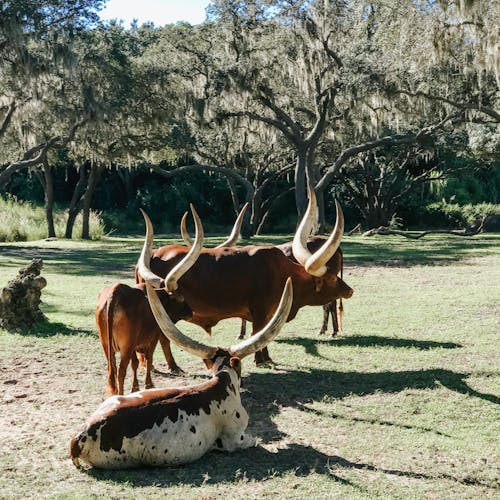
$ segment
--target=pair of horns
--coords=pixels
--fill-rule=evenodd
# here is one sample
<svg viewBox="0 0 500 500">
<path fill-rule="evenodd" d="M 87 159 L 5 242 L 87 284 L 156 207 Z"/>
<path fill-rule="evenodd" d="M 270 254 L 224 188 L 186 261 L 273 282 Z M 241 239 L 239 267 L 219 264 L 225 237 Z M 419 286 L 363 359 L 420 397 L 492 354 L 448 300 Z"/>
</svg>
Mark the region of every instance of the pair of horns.
<svg viewBox="0 0 500 500">
<path fill-rule="evenodd" d="M 248 201 L 242 208 L 235 222 L 232 230 L 230 235 L 226 240 L 215 248 L 221 248 L 235 246 L 239 239 L 241 234 L 241 228 L 243 221 L 244 216 L 249 204 L 248 205 Z M 185 212 L 182 218 L 180 227 L 181 231 L 182 238 L 187 246 L 192 246 L 192 241 L 186 227 L 186 220 L 189 212 Z"/>
<path fill-rule="evenodd" d="M 153 236 L 153 229 L 151 221 L 145 212 L 141 210 L 146 223 L 146 236 L 145 241 L 138 264 L 139 272 L 145 281 L 148 298 L 154 316 L 164 335 L 170 340 L 181 348 L 192 354 L 205 359 L 212 359 L 215 355 L 218 348 L 199 342 L 188 337 L 177 328 L 166 312 L 155 289 L 161 286 L 161 279 L 150 270 L 151 251 Z M 291 278 L 287 278 L 280 302 L 271 320 L 262 330 L 248 339 L 230 347 L 227 351 L 232 355 L 242 358 L 262 349 L 276 337 L 289 315 L 293 300 L 293 290 Z M 203 240 L 203 228 L 195 208 L 191 205 L 191 210 L 195 221 L 196 231 L 195 242 L 186 256 L 170 272 L 165 280 L 167 290 L 171 291 L 177 289 L 177 282 L 180 278 L 194 263 L 202 250 Z"/>
<path fill-rule="evenodd" d="M 151 254 L 153 239 L 153 227 L 150 219 L 144 210 L 140 209 L 146 224 L 146 236 L 142 251 L 138 261 L 138 270 L 143 279 L 155 288 L 160 288 L 163 280 L 164 281 L 166 290 L 170 293 L 178 288 L 178 281 L 192 266 L 196 261 L 203 248 L 203 243 L 204 233 L 201 221 L 193 205 L 190 206 L 195 223 L 195 241 L 186 255 L 168 274 L 164 280 L 152 272 L 150 268 Z"/>
<path fill-rule="evenodd" d="M 338 249 L 344 232 L 344 218 L 342 210 L 338 202 L 336 200 L 336 224 L 329 237 L 321 247 L 313 254 L 307 249 L 307 240 L 317 222 L 318 216 L 316 196 L 313 188 L 309 185 L 309 202 L 308 207 L 296 232 L 292 246 L 292 251 L 295 258 L 305 269 L 311 276 L 321 277 L 326 273 L 327 269 L 326 265 Z"/>
<path fill-rule="evenodd" d="M 276 337 L 288 317 L 293 301 L 293 290 L 291 278 L 288 278 L 283 291 L 280 302 L 272 318 L 266 326 L 259 332 L 245 340 L 228 348 L 228 352 L 233 356 L 237 356 L 240 359 L 262 349 Z M 153 313 L 157 322 L 165 336 L 176 345 L 188 352 L 203 359 L 212 359 L 219 348 L 210 346 L 192 339 L 181 332 L 172 321 L 166 312 L 160 300 L 156 291 L 150 283 L 146 280 L 146 286 L 149 302 Z"/>
</svg>

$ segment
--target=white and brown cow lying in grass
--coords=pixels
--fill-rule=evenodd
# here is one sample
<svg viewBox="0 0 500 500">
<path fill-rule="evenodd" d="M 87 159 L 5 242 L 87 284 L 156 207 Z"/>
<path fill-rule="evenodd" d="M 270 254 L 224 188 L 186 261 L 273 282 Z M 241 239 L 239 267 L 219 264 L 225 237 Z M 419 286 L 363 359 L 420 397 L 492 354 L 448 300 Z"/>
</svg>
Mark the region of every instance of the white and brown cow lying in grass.
<svg viewBox="0 0 500 500">
<path fill-rule="evenodd" d="M 255 445 L 255 439 L 245 432 L 248 424 L 248 415 L 240 400 L 241 359 L 264 347 L 276 336 L 288 317 L 292 303 L 292 282 L 288 279 L 276 312 L 268 324 L 254 336 L 227 349 L 211 347 L 188 338 L 178 330 L 166 313 L 155 291 L 150 284 L 146 284 L 151 308 L 164 334 L 173 342 L 189 352 L 202 358 L 214 374 L 210 381 L 197 385 L 180 388 L 154 389 L 141 391 L 125 396 L 114 396 L 105 400 L 70 443 L 70 455 L 75 465 L 87 464 L 98 468 L 115 469 L 142 466 L 173 466 L 195 461 L 212 449 L 231 451 Z"/>
</svg>

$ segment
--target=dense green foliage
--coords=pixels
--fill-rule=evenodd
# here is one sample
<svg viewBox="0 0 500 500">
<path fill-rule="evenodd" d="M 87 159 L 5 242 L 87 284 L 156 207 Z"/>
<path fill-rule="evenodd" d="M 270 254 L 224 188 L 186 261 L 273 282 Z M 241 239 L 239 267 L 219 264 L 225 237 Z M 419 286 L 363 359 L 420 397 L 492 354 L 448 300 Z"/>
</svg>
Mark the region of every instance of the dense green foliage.
<svg viewBox="0 0 500 500">
<path fill-rule="evenodd" d="M 0 28 L 0 189 L 24 199 L 43 201 L 49 236 L 54 236 L 53 203 L 68 207 L 65 237 L 72 238 L 76 214 L 83 213 L 81 236 L 88 238 L 90 209 L 115 210 L 106 220 L 122 232 L 129 229 L 116 218 L 116 209 L 123 210 L 125 223 L 139 204 L 163 220 L 165 231 L 175 227 L 188 202 L 195 202 L 214 228 L 227 226 L 245 200 L 252 205 L 243 230 L 248 235 L 271 229 L 292 229 L 307 204 L 306 183 L 314 187 L 318 201 L 320 229 L 326 227 L 331 217 L 332 195 L 338 196 L 352 220 L 370 228 L 397 220 L 408 227 L 428 223 L 430 203 L 497 203 L 500 140 L 498 32 L 496 24 L 500 8 L 496 1 L 472 2 L 413 0 L 409 2 L 302 1 L 286 2 L 216 0 L 210 6 L 207 20 L 199 25 L 134 26 L 128 30 L 115 23 L 98 23 L 97 13 L 103 2 L 96 0 L 33 2 L 19 0 L 2 6 Z M 30 190 L 23 186 L 36 178 L 40 186 Z"/>
</svg>

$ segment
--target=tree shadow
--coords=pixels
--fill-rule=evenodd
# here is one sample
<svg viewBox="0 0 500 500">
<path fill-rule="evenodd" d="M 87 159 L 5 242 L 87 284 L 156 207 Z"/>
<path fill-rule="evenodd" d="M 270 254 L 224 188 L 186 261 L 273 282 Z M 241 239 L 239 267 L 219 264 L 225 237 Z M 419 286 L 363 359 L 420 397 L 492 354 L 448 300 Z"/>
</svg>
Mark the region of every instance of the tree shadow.
<svg viewBox="0 0 500 500">
<path fill-rule="evenodd" d="M 428 480 L 445 479 L 467 485 L 474 484 L 493 489 L 494 485 L 475 479 L 461 478 L 440 473 L 433 475 L 405 470 L 383 468 L 367 463 L 351 461 L 336 455 L 327 455 L 310 446 L 305 446 L 295 443 L 274 453 L 260 446 L 239 451 L 231 454 L 216 452 L 210 452 L 196 462 L 178 467 L 108 471 L 89 469 L 85 472 L 95 479 L 117 483 L 125 482 L 135 487 L 145 487 L 149 486 L 168 487 L 180 485 L 201 486 L 224 483 L 235 483 L 241 480 L 260 481 L 292 474 L 300 478 L 315 473 L 326 477 L 334 482 L 338 482 L 362 491 L 368 491 L 364 487 L 339 475 L 353 470 L 379 473 L 418 480 Z"/>
<path fill-rule="evenodd" d="M 451 349 L 464 347 L 458 343 L 396 338 L 384 337 L 380 336 L 371 335 L 367 336 L 358 336 L 338 337 L 326 339 L 317 339 L 306 337 L 279 338 L 274 341 L 291 345 L 304 347 L 306 353 L 318 357 L 322 357 L 318 351 L 318 346 L 322 345 L 331 346 L 375 347 L 412 348 L 422 350 L 439 349 L 437 348 Z"/>
<path fill-rule="evenodd" d="M 482 393 L 471 388 L 465 381 L 468 375 L 443 369 L 418 370 L 412 371 L 359 373 L 361 372 L 343 372 L 319 369 L 312 369 L 308 371 L 270 372 L 254 372 L 244 378 L 244 388 L 247 390 L 242 393 L 242 401 L 250 416 L 250 427 L 252 432 L 262 438 L 263 442 L 270 442 L 282 439 L 284 435 L 277 427 L 273 420 L 273 416 L 279 413 L 282 407 L 286 407 L 303 409 L 305 404 L 326 399 L 340 399 L 351 396 L 364 396 L 377 393 L 397 393 L 410 389 L 421 390 L 436 389 L 443 386 L 454 392 L 471 396 L 500 405 L 500 398 L 494 395 Z M 418 431 L 423 429 L 410 426 Z"/>
<path fill-rule="evenodd" d="M 43 259 L 45 267 L 56 266 L 56 271 L 62 274 L 95 276 L 104 274 L 120 278 L 129 277 L 133 280 L 134 274 L 134 266 L 140 253 L 140 245 L 135 249 L 115 247 L 114 245 L 95 248 L 89 242 L 89 248 L 49 248 L 32 246 L 26 247 L 1 245 L 2 256 L 29 261 L 34 258 Z M 8 263 L 12 267 L 18 267 L 18 264 Z"/>
<path fill-rule="evenodd" d="M 484 234 L 461 238 L 443 235 L 431 238 L 413 241 L 410 246 L 406 240 L 398 236 L 394 237 L 385 236 L 358 242 L 353 239 L 343 239 L 342 248 L 349 265 L 363 266 L 382 265 L 390 267 L 410 267 L 414 265 L 448 265 L 469 258 L 471 254 L 471 247 L 478 250 L 494 249 L 497 244 L 495 240 Z"/>
<path fill-rule="evenodd" d="M 52 322 L 47 320 L 38 322 L 31 326 L 23 329 L 10 331 L 11 334 L 15 334 L 24 337 L 30 337 L 47 338 L 59 335 L 76 335 L 90 337 L 95 337 L 96 335 L 92 330 L 81 328 L 70 328 L 65 324 L 58 322 Z"/>
</svg>

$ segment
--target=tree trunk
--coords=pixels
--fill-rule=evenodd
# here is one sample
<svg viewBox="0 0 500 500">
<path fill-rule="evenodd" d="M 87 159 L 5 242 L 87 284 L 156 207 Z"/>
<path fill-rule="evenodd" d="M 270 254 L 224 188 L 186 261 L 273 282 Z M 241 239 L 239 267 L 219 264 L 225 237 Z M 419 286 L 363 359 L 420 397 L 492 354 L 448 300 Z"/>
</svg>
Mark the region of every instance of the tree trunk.
<svg viewBox="0 0 500 500">
<path fill-rule="evenodd" d="M 85 189 L 85 184 L 87 180 L 85 165 L 81 165 L 79 168 L 79 179 L 75 187 L 69 207 L 68 212 L 68 216 L 65 233 L 65 238 L 70 239 L 72 238 L 73 229 L 75 221 L 81 208 L 81 199 Z"/>
<path fill-rule="evenodd" d="M 232 178 L 226 177 L 226 180 L 229 187 L 234 211 L 236 215 L 237 216 L 239 212 L 240 208 L 239 198 L 237 192 L 237 188 L 236 183 Z"/>
<path fill-rule="evenodd" d="M 298 216 L 297 226 L 299 223 L 306 210 L 307 206 L 306 172 L 307 164 L 307 149 L 303 146 L 297 148 L 297 157 L 294 178 L 296 207 Z"/>
<path fill-rule="evenodd" d="M 54 192 L 52 171 L 46 160 L 43 163 L 43 174 L 38 170 L 35 171 L 35 175 L 42 186 L 44 193 L 44 206 L 47 228 L 47 237 L 56 237 L 53 216 Z"/>
<path fill-rule="evenodd" d="M 318 207 L 318 223 L 317 232 L 323 232 L 327 231 L 327 224 L 325 214 L 324 190 L 321 189 L 316 191 L 316 196 Z"/>
<path fill-rule="evenodd" d="M 48 232 L 48 238 L 56 237 L 54 221 L 53 215 L 54 195 L 53 172 L 52 167 L 45 160 L 43 164 L 45 183 L 44 181 L 45 194 L 44 192 L 45 204 L 44 203 Z"/>
<path fill-rule="evenodd" d="M 92 162 L 88 181 L 87 188 L 83 197 L 83 208 L 82 231 L 82 239 L 90 239 L 90 211 L 92 199 L 95 189 L 99 181 L 100 176 L 104 168 L 103 166 L 97 165 L 93 162 Z"/>
<path fill-rule="evenodd" d="M 250 224 L 251 226 L 251 230 L 253 234 L 258 234 L 258 228 L 259 230 L 262 214 L 262 194 L 261 190 L 257 189 L 254 194 L 252 201 L 251 220 Z"/>
</svg>

